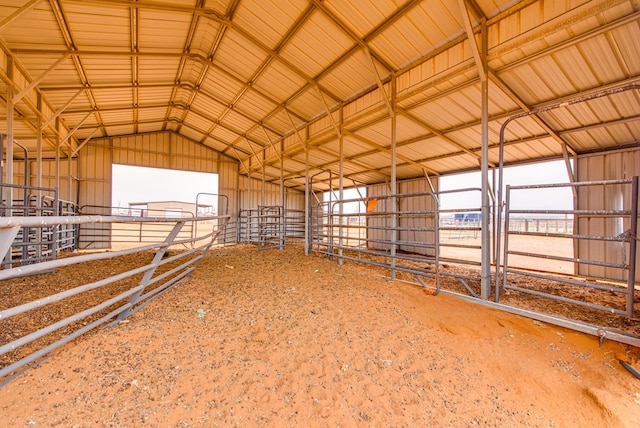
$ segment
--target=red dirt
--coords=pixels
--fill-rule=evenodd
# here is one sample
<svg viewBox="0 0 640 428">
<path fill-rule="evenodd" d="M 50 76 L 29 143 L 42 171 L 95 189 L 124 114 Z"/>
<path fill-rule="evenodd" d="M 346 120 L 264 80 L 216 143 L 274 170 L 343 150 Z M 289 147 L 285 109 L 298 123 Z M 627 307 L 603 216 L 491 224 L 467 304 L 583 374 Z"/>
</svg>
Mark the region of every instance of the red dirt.
<svg viewBox="0 0 640 428">
<path fill-rule="evenodd" d="M 330 260 L 304 256 L 300 247 L 293 246 L 284 251 L 258 251 L 252 246 L 239 246 L 212 251 L 190 279 L 119 325 L 89 334 L 67 346 L 0 389 L 0 419 L 5 426 L 118 426 L 201 427 L 234 425 L 249 426 L 552 426 L 640 427 L 640 382 L 621 366 L 618 359 L 625 359 L 638 368 L 639 350 L 605 340 L 601 349 L 596 338 L 488 308 L 442 294 L 432 297 L 419 288 L 382 278 L 383 270 L 348 262 L 341 266 Z"/>
</svg>

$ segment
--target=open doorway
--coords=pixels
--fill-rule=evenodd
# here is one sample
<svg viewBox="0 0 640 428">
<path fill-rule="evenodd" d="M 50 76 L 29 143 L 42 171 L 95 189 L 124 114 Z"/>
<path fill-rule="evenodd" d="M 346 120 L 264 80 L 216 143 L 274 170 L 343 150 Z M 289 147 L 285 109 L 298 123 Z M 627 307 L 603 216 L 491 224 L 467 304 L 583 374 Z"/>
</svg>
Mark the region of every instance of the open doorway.
<svg viewBox="0 0 640 428">
<path fill-rule="evenodd" d="M 217 198 L 218 188 L 218 174 L 179 170 L 154 168 L 115 164 L 112 168 L 112 199 L 111 204 L 114 215 L 126 215 L 143 216 L 147 215 L 176 217 L 188 213 L 195 215 L 205 212 L 210 215 L 216 215 L 218 210 L 218 202 Z"/>
</svg>

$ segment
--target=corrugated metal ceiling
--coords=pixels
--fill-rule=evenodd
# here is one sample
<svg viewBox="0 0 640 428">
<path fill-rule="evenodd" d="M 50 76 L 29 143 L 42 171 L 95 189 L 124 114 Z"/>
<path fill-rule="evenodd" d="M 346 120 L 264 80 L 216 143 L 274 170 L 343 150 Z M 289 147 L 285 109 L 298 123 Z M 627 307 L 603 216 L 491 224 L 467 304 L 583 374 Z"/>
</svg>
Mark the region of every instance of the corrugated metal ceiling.
<svg viewBox="0 0 640 428">
<path fill-rule="evenodd" d="M 637 1 L 471 0 L 389 0 L 182 0 L 178 1 L 122 0 L 4 0 L 0 6 L 0 132 L 6 133 L 7 99 L 16 100 L 13 136 L 22 144 L 35 148 L 38 115 L 44 123 L 45 157 L 53 154 L 58 140 L 69 138 L 62 152 L 72 151 L 88 139 L 144 132 L 173 131 L 240 160 L 240 171 L 258 178 L 265 163 L 267 180 L 279 181 L 280 154 L 275 152 L 284 140 L 284 179 L 302 174 L 308 147 L 311 173 L 330 169 L 337 174 L 339 165 L 338 134 L 344 135 L 345 175 L 357 182 L 384 182 L 390 173 L 391 121 L 388 108 L 396 102 L 399 179 L 479 168 L 481 141 L 481 86 L 473 50 L 465 30 L 463 14 L 469 13 L 479 41 L 482 20 L 486 22 L 488 46 L 490 164 L 496 165 L 499 128 L 512 115 L 606 89 L 640 83 L 640 6 Z M 512 163 L 606 150 L 638 144 L 640 137 L 640 91 L 634 90 L 512 121 L 506 133 L 505 162 Z M 54 129 L 55 117 L 61 118 L 64 129 Z M 41 94 L 44 106 L 38 114 L 37 94 Z M 10 70 L 8 58 L 13 58 L 14 69 Z"/>
</svg>

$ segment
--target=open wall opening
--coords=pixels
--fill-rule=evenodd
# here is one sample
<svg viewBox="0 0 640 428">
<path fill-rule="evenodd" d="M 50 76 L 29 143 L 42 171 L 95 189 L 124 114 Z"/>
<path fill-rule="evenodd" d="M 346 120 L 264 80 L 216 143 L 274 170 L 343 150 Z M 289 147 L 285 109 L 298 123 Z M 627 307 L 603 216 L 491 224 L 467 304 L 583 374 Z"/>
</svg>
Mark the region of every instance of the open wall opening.
<svg viewBox="0 0 640 428">
<path fill-rule="evenodd" d="M 217 214 L 218 208 L 218 174 L 179 170 L 154 168 L 115 164 L 112 167 L 112 205 L 114 214 L 123 215 L 146 215 L 170 217 L 179 217 L 183 214 L 189 214 L 194 215 L 206 213 Z"/>
</svg>

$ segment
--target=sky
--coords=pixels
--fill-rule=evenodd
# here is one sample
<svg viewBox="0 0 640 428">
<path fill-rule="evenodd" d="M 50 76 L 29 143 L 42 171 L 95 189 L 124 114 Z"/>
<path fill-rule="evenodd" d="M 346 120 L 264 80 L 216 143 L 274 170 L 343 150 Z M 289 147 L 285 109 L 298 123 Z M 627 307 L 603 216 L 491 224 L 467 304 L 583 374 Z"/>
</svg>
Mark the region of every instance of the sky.
<svg viewBox="0 0 640 428">
<path fill-rule="evenodd" d="M 114 164 L 112 171 L 112 206 L 127 207 L 129 203 L 136 202 L 165 201 L 196 202 L 197 193 L 218 193 L 218 175 L 216 174 L 166 169 L 148 168 Z M 203 202 L 203 196 L 198 201 Z"/>
<path fill-rule="evenodd" d="M 562 183 L 568 183 L 569 179 L 564 161 L 560 160 L 534 164 L 504 168 L 504 183 L 512 186 L 523 185 Z M 571 187 L 561 187 L 563 188 L 528 190 L 517 190 L 512 191 L 511 206 L 515 209 L 535 209 L 544 210 L 548 209 L 565 210 L 572 209 L 573 203 Z M 441 195 L 441 209 L 448 209 L 480 207 L 480 191 Z M 440 178 L 440 191 L 457 189 L 481 187 L 480 172 L 444 176 Z M 490 171 L 488 180 L 492 181 L 492 175 Z M 505 192 L 503 188 L 503 199 L 506 197 Z M 498 177 L 496 171 L 496 182 Z"/>
</svg>

